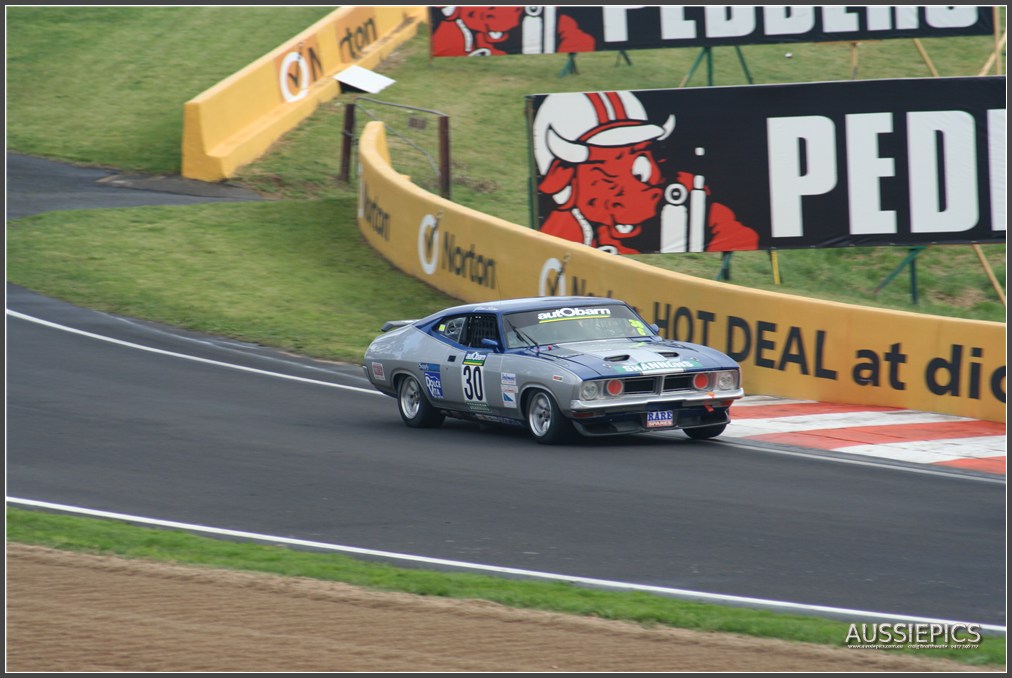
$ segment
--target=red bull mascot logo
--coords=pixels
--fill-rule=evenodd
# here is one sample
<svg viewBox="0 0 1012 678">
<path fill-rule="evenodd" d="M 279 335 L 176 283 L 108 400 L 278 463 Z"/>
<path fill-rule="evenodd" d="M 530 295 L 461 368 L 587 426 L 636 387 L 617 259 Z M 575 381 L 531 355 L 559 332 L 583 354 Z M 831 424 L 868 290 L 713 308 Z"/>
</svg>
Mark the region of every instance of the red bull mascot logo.
<svg viewBox="0 0 1012 678">
<path fill-rule="evenodd" d="M 539 192 L 551 197 L 556 206 L 542 223 L 540 231 L 616 254 L 641 254 L 629 241 L 644 235 L 644 228 L 660 228 L 658 252 L 755 250 L 759 240 L 756 232 L 738 222 L 732 210 L 718 203 L 708 204 L 709 189 L 702 176 L 680 171 L 668 185 L 653 149 L 654 144 L 668 138 L 675 129 L 675 115 L 669 115 L 660 125 L 650 121 L 643 105 L 632 92 L 557 93 L 546 97 L 536 115 L 533 127 L 534 152 L 539 174 Z"/>
<path fill-rule="evenodd" d="M 524 9 L 522 6 L 446 6 L 441 8 L 444 19 L 438 26 L 432 36 L 432 55 L 437 56 L 486 56 L 507 54 L 498 46 L 509 38 L 510 32 L 519 26 Z"/>
<path fill-rule="evenodd" d="M 495 56 L 507 54 L 538 54 L 594 51 L 596 42 L 593 36 L 581 30 L 576 20 L 567 15 L 559 15 L 555 6 L 442 6 L 435 11 L 434 26 L 430 49 L 433 56 L 440 57 L 467 56 Z"/>
</svg>

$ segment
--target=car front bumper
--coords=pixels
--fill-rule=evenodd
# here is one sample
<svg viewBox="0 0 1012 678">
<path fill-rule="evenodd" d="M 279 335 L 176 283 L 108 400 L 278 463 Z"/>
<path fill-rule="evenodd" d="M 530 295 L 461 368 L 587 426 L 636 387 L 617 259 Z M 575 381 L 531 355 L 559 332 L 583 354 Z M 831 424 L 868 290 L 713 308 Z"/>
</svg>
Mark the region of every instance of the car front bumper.
<svg viewBox="0 0 1012 678">
<path fill-rule="evenodd" d="M 672 396 L 667 394 L 663 397 L 653 394 L 630 398 L 603 399 L 591 401 L 572 400 L 566 415 L 584 435 L 593 436 L 617 435 L 640 432 L 693 428 L 729 423 L 729 408 L 734 401 L 744 396 L 743 388 L 733 391 Z M 671 413 L 670 424 L 665 418 L 657 419 L 663 413 Z M 656 419 L 651 422 L 647 419 L 652 416 Z"/>
</svg>

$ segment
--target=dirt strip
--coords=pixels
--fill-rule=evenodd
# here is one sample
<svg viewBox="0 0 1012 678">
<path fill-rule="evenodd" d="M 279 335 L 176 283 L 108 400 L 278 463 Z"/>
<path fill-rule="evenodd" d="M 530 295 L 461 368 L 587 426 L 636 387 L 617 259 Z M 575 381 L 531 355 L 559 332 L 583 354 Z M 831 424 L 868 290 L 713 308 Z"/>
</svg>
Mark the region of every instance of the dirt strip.
<svg viewBox="0 0 1012 678">
<path fill-rule="evenodd" d="M 372 672 L 500 671 L 507 672 L 832 671 L 968 671 L 964 665 L 882 651 L 849 649 L 664 628 L 644 628 L 636 624 L 509 608 L 491 602 L 454 600 L 368 590 L 338 583 L 79 554 L 19 544 L 7 544 L 7 670 L 19 672 L 72 671 L 220 672 L 315 671 Z"/>
</svg>

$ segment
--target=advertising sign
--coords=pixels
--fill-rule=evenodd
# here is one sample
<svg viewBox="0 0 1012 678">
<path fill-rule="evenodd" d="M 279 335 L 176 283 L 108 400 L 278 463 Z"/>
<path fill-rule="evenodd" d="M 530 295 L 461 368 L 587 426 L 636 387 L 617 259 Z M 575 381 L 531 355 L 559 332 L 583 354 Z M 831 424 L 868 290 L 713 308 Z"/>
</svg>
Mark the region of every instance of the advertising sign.
<svg viewBox="0 0 1012 678">
<path fill-rule="evenodd" d="M 993 34 L 992 6 L 753 6 L 473 6 L 435 6 L 429 8 L 431 32 L 431 56 L 490 56 L 512 54 L 569 53 L 673 47 L 868 40 L 983 35 Z"/>
<path fill-rule="evenodd" d="M 790 249 L 796 248 L 1005 242 L 1006 232 L 1006 83 L 1004 75 L 961 78 L 904 79 L 608 92 L 575 92 L 528 96 L 528 111 L 535 176 L 537 230 L 617 254 Z"/>
</svg>

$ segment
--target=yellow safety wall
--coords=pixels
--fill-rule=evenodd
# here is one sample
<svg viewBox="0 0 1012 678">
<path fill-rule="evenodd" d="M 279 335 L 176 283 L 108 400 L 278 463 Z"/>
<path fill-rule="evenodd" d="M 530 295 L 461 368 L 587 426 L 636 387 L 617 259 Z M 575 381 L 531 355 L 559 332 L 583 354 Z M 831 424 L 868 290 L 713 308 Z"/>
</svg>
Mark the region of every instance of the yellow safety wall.
<svg viewBox="0 0 1012 678">
<path fill-rule="evenodd" d="M 258 158 L 278 139 L 315 111 L 317 107 L 340 93 L 340 85 L 332 76 L 353 64 L 372 69 L 395 49 L 416 34 L 419 23 L 427 20 L 427 8 L 412 6 L 347 6 L 336 10 L 283 45 L 184 104 L 182 155 L 182 176 L 214 183 L 232 176 L 238 168 Z M 290 79 L 284 91 L 281 84 L 286 72 L 309 74 L 294 89 Z M 301 54 L 305 71 L 289 55 Z M 308 85 L 304 94 L 300 94 L 302 85 Z"/>
<path fill-rule="evenodd" d="M 588 294 L 621 298 L 637 307 L 647 320 L 658 323 L 667 337 L 703 343 L 733 355 L 742 365 L 746 393 L 835 402 L 898 407 L 1005 422 L 1006 326 L 1001 323 L 973 321 L 863 307 L 749 289 L 670 272 L 535 231 L 453 203 L 418 187 L 391 168 L 383 123 L 370 122 L 360 140 L 359 228 L 368 242 L 399 269 L 463 301 L 472 302 L 541 295 Z"/>
</svg>

